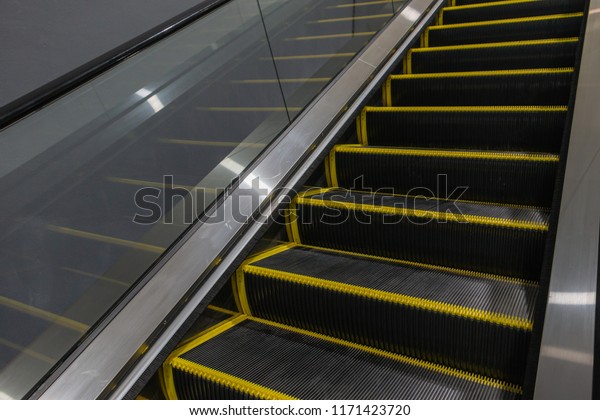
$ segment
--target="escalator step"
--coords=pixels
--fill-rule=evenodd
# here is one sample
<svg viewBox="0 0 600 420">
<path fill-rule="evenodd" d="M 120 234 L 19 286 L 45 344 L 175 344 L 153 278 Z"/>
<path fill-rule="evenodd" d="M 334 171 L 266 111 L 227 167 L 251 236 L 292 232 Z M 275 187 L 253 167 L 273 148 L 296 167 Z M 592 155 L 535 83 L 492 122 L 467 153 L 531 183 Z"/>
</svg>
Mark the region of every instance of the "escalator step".
<svg viewBox="0 0 600 420">
<path fill-rule="evenodd" d="M 338 145 L 330 153 L 327 168 L 332 187 L 356 188 L 357 177 L 361 177 L 359 189 L 382 191 L 391 194 L 424 194 L 437 197 L 456 187 L 466 188 L 459 199 L 542 207 L 551 207 L 558 157 L 557 155 L 496 152 L 436 150 L 369 147 L 354 145 Z M 532 184 L 537 187 L 532 191 Z"/>
<path fill-rule="evenodd" d="M 259 319 L 242 315 L 218 332 L 214 330 L 175 352 L 163 368 L 168 388 L 180 399 L 333 399 L 513 399 L 520 397 L 521 388 L 511 384 L 404 356 L 398 355 Z"/>
<path fill-rule="evenodd" d="M 303 193 L 295 198 L 290 208 L 289 220 L 291 224 L 292 241 L 296 243 L 450 267 L 538 281 L 547 234 L 549 212 L 541 209 L 524 208 L 431 198 L 364 193 L 339 189 L 327 189 Z"/>
<path fill-rule="evenodd" d="M 563 69 L 538 69 L 451 73 L 413 74 L 393 75 L 389 76 L 384 86 L 384 97 L 386 106 L 488 106 L 567 105 L 569 100 L 573 68 Z"/>
<path fill-rule="evenodd" d="M 404 73 L 427 73 L 522 69 L 527 68 L 555 68 L 574 67 L 578 38 L 567 38 L 565 39 L 556 39 L 480 44 L 427 48 L 414 48 L 409 51 L 403 61 Z"/>
<path fill-rule="evenodd" d="M 469 5 L 482 4 L 495 3 L 499 1 L 500 0 L 450 0 L 450 6 L 460 6 Z M 511 2 L 515 1 L 515 2 L 519 0 L 505 0 Z"/>
<path fill-rule="evenodd" d="M 361 256 L 337 253 L 329 250 L 302 247 L 291 244 L 278 247 L 243 264 L 237 273 L 238 289 L 244 312 L 258 317 L 354 342 L 514 383 L 522 383 L 537 286 L 531 283 L 513 280 L 505 281 L 474 275 L 461 275 L 449 270 L 437 270 Z"/>
<path fill-rule="evenodd" d="M 550 153 L 559 153 L 567 110 L 567 107 L 526 106 L 522 107 L 514 107 L 365 107 L 357 119 L 358 138 L 361 143 L 376 146 L 396 146 L 426 148 L 497 150 L 539 152 Z"/>
<path fill-rule="evenodd" d="M 516 1 L 497 1 L 479 4 L 475 4 L 463 6 L 447 7 L 440 12 L 439 24 L 451 24 L 472 22 L 501 19 L 507 19 L 555 14 L 563 14 L 580 12 L 584 10 L 585 0 L 520 0 Z"/>
<path fill-rule="evenodd" d="M 431 47 L 502 42 L 507 42 L 523 40 L 536 40 L 552 38 L 564 38 L 575 37 L 579 35 L 582 21 L 582 13 L 542 16 L 526 18 L 477 22 L 450 25 L 432 26 L 426 29 L 422 37 L 422 47 Z"/>
</svg>

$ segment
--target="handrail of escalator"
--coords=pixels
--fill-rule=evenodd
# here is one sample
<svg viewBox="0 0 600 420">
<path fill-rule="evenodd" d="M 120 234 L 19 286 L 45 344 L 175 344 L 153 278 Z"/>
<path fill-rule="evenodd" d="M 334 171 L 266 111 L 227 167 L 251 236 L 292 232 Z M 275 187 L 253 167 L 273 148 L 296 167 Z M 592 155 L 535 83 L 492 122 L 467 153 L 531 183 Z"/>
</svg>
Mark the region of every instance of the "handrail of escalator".
<svg viewBox="0 0 600 420">
<path fill-rule="evenodd" d="M 231 0 L 204 0 L 195 6 L 155 27 L 127 42 L 105 53 L 85 64 L 17 99 L 0 108 L 0 130 L 24 117 L 110 69 L 121 62 L 192 23 L 208 13 Z"/>
</svg>

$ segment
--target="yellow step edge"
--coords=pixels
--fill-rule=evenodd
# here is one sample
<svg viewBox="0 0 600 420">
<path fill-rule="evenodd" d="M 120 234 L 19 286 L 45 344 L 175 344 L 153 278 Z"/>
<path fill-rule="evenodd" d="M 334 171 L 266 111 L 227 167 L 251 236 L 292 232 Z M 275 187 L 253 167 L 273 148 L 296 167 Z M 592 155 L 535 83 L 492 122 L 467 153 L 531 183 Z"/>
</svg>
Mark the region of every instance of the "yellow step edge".
<svg viewBox="0 0 600 420">
<path fill-rule="evenodd" d="M 226 312 L 221 308 L 209 305 L 209 309 L 230 315 L 230 317 L 223 320 L 198 333 L 192 337 L 180 342 L 176 351 L 179 352 L 179 349 L 186 349 L 188 352 L 192 347 L 190 349 L 190 343 L 194 342 L 196 346 L 215 336 L 214 331 L 216 330 L 220 333 L 230 328 L 234 325 L 236 325 L 237 317 L 243 314 L 232 312 Z M 184 353 L 177 353 L 180 355 Z"/>
<path fill-rule="evenodd" d="M 172 368 L 178 369 L 190 374 L 201 377 L 206 380 L 216 383 L 220 385 L 243 393 L 262 400 L 293 400 L 298 399 L 291 396 L 275 391 L 271 389 L 226 373 L 183 359 L 177 358 L 171 362 Z"/>
<path fill-rule="evenodd" d="M 579 41 L 579 37 L 571 37 L 569 38 L 558 38 L 534 40 L 512 41 L 488 43 L 455 45 L 420 48 L 412 48 L 409 52 L 417 53 L 426 52 L 445 51 L 469 49 L 494 48 L 498 48 L 519 46 L 542 45 L 564 43 L 575 43 Z"/>
<path fill-rule="evenodd" d="M 294 37 L 290 38 L 286 38 L 285 41 L 305 41 L 327 39 L 331 39 L 353 37 L 361 37 L 372 36 L 377 33 L 374 31 L 370 31 L 366 32 L 344 33 L 319 35 L 305 36 Z"/>
<path fill-rule="evenodd" d="M 240 313 L 232 310 L 220 307 L 215 305 L 209 304 L 206 308 L 214 311 L 219 312 L 230 315 L 239 315 Z"/>
<path fill-rule="evenodd" d="M 509 219 L 503 219 L 486 216 L 481 216 L 441 212 L 429 210 L 423 210 L 389 207 L 381 205 L 361 204 L 310 198 L 299 198 L 295 201 L 297 205 L 307 205 L 353 211 L 356 210 L 381 214 L 385 214 L 396 215 L 404 217 L 412 217 L 439 220 L 445 222 L 470 223 L 505 228 L 541 231 L 545 232 L 548 231 L 548 225 L 543 223 L 539 223 Z"/>
<path fill-rule="evenodd" d="M 559 161 L 559 156 L 554 154 L 534 153 L 497 152 L 479 151 L 466 151 L 444 150 L 420 149 L 375 147 L 369 147 L 358 145 L 343 145 L 335 145 L 331 153 L 351 153 L 364 154 L 387 155 L 412 156 L 435 157 L 469 159 L 512 160 L 517 161 L 526 161 L 555 163 Z"/>
<path fill-rule="evenodd" d="M 4 296 L 0 296 L 0 305 L 15 311 L 24 313 L 60 326 L 83 334 L 89 330 L 89 325 L 83 323 L 49 311 L 33 306 L 24 303 Z"/>
<path fill-rule="evenodd" d="M 333 280 L 325 279 L 250 265 L 245 265 L 242 273 L 261 276 L 328 290 L 335 292 L 353 295 L 369 299 L 391 303 L 436 313 L 440 313 L 492 324 L 528 331 L 533 330 L 533 322 L 527 319 L 443 302 L 401 294 L 389 292 L 338 282 Z"/>
<path fill-rule="evenodd" d="M 455 377 L 482 385 L 517 394 L 522 394 L 522 387 L 502 381 L 485 377 L 481 375 L 463 371 L 410 357 L 381 350 L 328 336 L 321 334 L 258 318 L 250 317 L 248 319 L 255 322 L 313 337 L 321 340 L 326 341 L 372 354 L 406 364 L 419 367 L 428 370 Z"/>
<path fill-rule="evenodd" d="M 583 17 L 583 13 L 581 12 L 574 13 L 558 14 L 537 16 L 516 18 L 492 20 L 472 22 L 433 26 L 428 27 L 426 31 L 437 30 L 441 30 L 461 28 L 469 27 L 486 26 L 507 24 L 539 21 L 548 20 L 568 19 L 570 18 Z"/>
<path fill-rule="evenodd" d="M 323 19 L 307 22 L 310 24 L 333 23 L 340 22 L 356 21 L 365 20 L 380 19 L 393 17 L 395 15 L 392 13 L 386 13 L 382 14 L 370 15 L 362 16 L 358 16 L 338 18 Z"/>
<path fill-rule="evenodd" d="M 529 69 L 503 70 L 478 71 L 458 72 L 436 73 L 401 74 L 395 74 L 387 77 L 392 80 L 431 78 L 447 78 L 470 77 L 480 77 L 504 75 L 519 75 L 542 74 L 550 74 L 573 73 L 575 69 L 571 67 L 569 68 L 551 68 Z M 529 1 L 542 1 L 540 0 L 526 0 Z"/>
<path fill-rule="evenodd" d="M 384 107 L 368 106 L 363 108 L 362 113 L 377 112 L 566 112 L 569 108 L 566 106 L 400 106 Z"/>
<path fill-rule="evenodd" d="M 56 233 L 87 239 L 125 247 L 139 250 L 154 253 L 161 254 L 165 252 L 166 248 L 162 247 L 139 242 L 93 233 L 76 229 L 52 225 L 46 225 L 47 229 Z"/>
<path fill-rule="evenodd" d="M 298 244 L 299 247 L 323 251 L 333 253 L 351 256 L 383 262 L 409 266 L 409 267 L 418 268 L 458 275 L 480 278 L 484 278 L 489 280 L 500 281 L 527 287 L 539 287 L 535 281 L 521 279 L 513 277 L 505 276 L 489 273 L 479 272 L 468 270 L 416 262 L 360 253 L 336 249 L 327 248 L 304 244 Z"/>
</svg>

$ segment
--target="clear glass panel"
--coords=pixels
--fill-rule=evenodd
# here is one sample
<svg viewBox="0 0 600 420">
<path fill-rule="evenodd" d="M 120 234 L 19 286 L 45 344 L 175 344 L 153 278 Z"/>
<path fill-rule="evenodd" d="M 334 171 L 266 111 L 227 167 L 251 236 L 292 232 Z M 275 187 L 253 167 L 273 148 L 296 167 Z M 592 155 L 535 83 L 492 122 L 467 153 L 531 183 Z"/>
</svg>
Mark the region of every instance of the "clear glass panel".
<svg viewBox="0 0 600 420">
<path fill-rule="evenodd" d="M 235 0 L 123 63 L 47 107 L 0 132 L 0 348 L 0 398 L 22 398 L 130 288 L 181 235 L 221 190 L 227 187 L 354 56 L 391 17 L 398 2 L 371 0 Z"/>
<path fill-rule="evenodd" d="M 226 188 L 255 156 L 289 123 L 279 85 L 241 86 L 233 82 L 242 78 L 275 79 L 275 71 L 258 6 L 255 0 L 239 0 L 227 4 L 200 21 L 133 58 L 34 115 L 0 132 L 0 398 L 21 398 L 129 288 L 182 233 L 197 214 L 216 196 L 215 188 Z M 152 208 L 159 217 L 144 217 L 131 221 L 135 213 L 148 216 Z M 198 193 L 198 201 L 189 200 L 191 189 Z M 172 188 L 162 183 L 172 178 Z"/>
<path fill-rule="evenodd" d="M 393 16 L 394 10 L 393 0 L 309 0 L 303 1 L 281 0 L 259 0 L 259 4 L 280 3 L 280 12 L 266 15 L 265 20 L 273 53 L 287 104 L 292 110 L 290 114 L 292 117 L 326 86 L 389 20 Z"/>
</svg>

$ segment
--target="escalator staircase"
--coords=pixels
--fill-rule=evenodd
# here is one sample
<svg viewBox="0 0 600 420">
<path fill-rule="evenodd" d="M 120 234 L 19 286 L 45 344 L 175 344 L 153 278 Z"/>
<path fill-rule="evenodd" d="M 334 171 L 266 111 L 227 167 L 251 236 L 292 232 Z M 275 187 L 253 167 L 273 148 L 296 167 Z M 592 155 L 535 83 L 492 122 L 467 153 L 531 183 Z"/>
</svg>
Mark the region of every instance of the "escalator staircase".
<svg viewBox="0 0 600 420">
<path fill-rule="evenodd" d="M 270 398 L 329 399 L 510 399 L 521 398 L 536 301 L 544 252 L 585 2 L 581 0 L 523 0 L 492 2 L 453 0 L 421 36 L 421 45 L 410 50 L 404 58 L 401 74 L 391 74 L 383 86 L 383 106 L 366 106 L 357 118 L 357 144 L 338 144 L 326 159 L 327 188 L 309 188 L 295 197 L 287 215 L 288 242 L 248 258 L 238 269 L 232 281 L 238 312 L 211 305 L 201 330 L 175 350 L 163 365 L 162 376 L 168 398 L 189 399 Z M 446 182 L 453 186 L 468 186 L 449 193 Z"/>
</svg>

